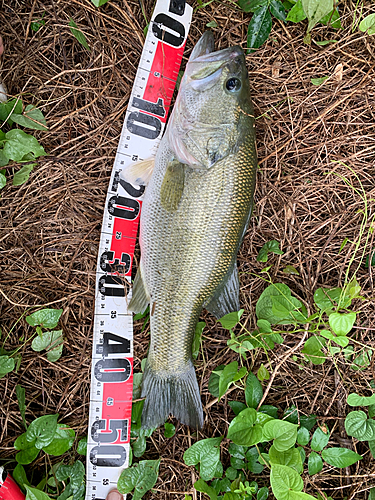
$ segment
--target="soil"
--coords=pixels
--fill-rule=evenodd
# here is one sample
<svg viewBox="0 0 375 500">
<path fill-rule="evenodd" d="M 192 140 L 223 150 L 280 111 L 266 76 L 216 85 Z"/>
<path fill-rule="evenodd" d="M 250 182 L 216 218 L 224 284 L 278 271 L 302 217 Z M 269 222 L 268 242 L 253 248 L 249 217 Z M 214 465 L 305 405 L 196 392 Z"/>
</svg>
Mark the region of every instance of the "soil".
<svg viewBox="0 0 375 500">
<path fill-rule="evenodd" d="M 112 0 L 98 10 L 89 0 L 2 0 L 0 27 L 5 46 L 1 74 L 11 96 L 21 94 L 24 103 L 37 105 L 46 115 L 49 131 L 34 133 L 49 155 L 39 160 L 27 183 L 21 186 L 8 185 L 1 191 L 0 250 L 0 302 L 2 337 L 7 351 L 21 346 L 22 360 L 18 369 L 0 380 L 0 460 L 11 470 L 15 466 L 13 442 L 23 431 L 15 390 L 17 383 L 26 389 L 27 419 L 58 412 L 61 420 L 73 427 L 79 436 L 87 434 L 89 403 L 95 272 L 105 198 L 127 104 L 144 42 L 144 27 L 152 15 L 153 1 Z M 303 42 L 308 22 L 285 24 L 274 19 L 270 38 L 261 48 L 246 56 L 255 111 L 259 164 L 254 213 L 238 257 L 244 325 L 250 331 L 256 327 L 255 303 L 267 284 L 261 271 L 267 264 L 273 282 L 285 282 L 310 313 L 314 312 L 313 295 L 317 288 L 342 286 L 356 274 L 364 299 L 353 301 L 353 310 L 360 311 L 350 337 L 357 356 L 367 348 L 375 349 L 374 280 L 372 269 L 365 267 L 364 260 L 374 245 L 373 225 L 375 186 L 375 116 L 374 112 L 375 38 L 353 28 L 355 1 L 339 2 L 342 30 L 320 25 L 313 29 L 311 46 Z M 331 429 L 330 446 L 346 446 L 364 455 L 361 462 L 341 470 L 326 464 L 318 475 L 303 474 L 306 492 L 315 495 L 323 492 L 335 499 L 368 499 L 370 487 L 375 487 L 375 465 L 367 445 L 346 436 L 343 423 L 350 409 L 345 402 L 349 393 L 372 394 L 370 383 L 374 379 L 374 350 L 368 367 L 355 371 L 343 354 L 329 355 L 323 365 L 309 364 L 297 346 L 305 337 L 304 332 L 284 334 L 285 340 L 266 355 L 263 350 L 252 350 L 245 365 L 255 373 L 263 362 L 276 375 L 262 384 L 267 392 L 266 403 L 277 406 L 280 414 L 294 404 L 302 415 L 314 414 Z M 204 311 L 201 319 L 207 323 L 196 367 L 205 413 L 205 425 L 198 438 L 225 435 L 234 415 L 227 402 L 243 398 L 243 391 L 231 391 L 218 403 L 208 391 L 209 374 L 219 365 L 238 359 L 238 355 L 227 347 L 228 334 L 213 317 Z M 183 453 L 197 438 L 197 433 L 175 422 L 178 431 L 172 439 L 165 438 L 161 428 L 150 437 L 144 459 L 162 458 L 159 479 L 146 499 L 184 499 L 185 493 L 203 499 L 192 487 L 199 473 L 183 463 Z M 182 65 L 210 21 L 218 23 L 213 29 L 218 49 L 237 44 L 246 48 L 247 28 L 251 15 L 240 11 L 235 3 L 209 2 L 203 8 L 194 2 L 195 11 Z M 60 324 L 65 335 L 63 355 L 56 363 L 49 362 L 43 353 L 35 353 L 27 341 L 33 333 L 24 318 L 32 306 L 63 308 Z M 147 351 L 149 332 L 141 320 L 136 325 L 134 343 L 136 372 Z M 266 265 L 255 260 L 260 249 L 268 240 L 279 240 L 283 255 L 271 255 Z M 68 25 L 70 17 L 84 31 L 91 51 L 87 51 L 73 36 Z M 27 470 L 38 475 L 49 465 L 43 453 Z M 248 476 L 263 485 L 270 484 L 267 472 Z M 30 30 L 30 22 L 43 17 L 46 24 L 37 32 Z M 230 465 L 226 438 L 221 444 L 224 467 Z M 372 1 L 362 1 L 364 14 L 375 12 Z M 329 77 L 321 85 L 312 85 L 311 79 Z M 285 272 L 286 266 L 293 266 L 299 274 Z M 337 40 L 324 46 L 317 41 Z"/>
</svg>

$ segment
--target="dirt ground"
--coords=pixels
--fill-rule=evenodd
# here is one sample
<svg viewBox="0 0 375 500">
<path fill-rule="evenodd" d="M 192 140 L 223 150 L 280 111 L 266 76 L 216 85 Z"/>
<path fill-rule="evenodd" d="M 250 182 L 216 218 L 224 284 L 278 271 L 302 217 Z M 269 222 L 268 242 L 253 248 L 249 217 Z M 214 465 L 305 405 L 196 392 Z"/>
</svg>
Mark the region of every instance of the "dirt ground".
<svg viewBox="0 0 375 500">
<path fill-rule="evenodd" d="M 35 133 L 49 155 L 41 159 L 25 185 L 13 187 L 10 182 L 1 193 L 0 248 L 0 308 L 3 339 L 19 318 L 4 347 L 8 350 L 24 344 L 32 332 L 22 316 L 33 305 L 64 308 L 61 323 L 65 340 L 62 359 L 53 364 L 42 354 L 33 352 L 28 342 L 21 348 L 22 360 L 19 370 L 0 380 L 0 455 L 10 470 L 15 466 L 13 442 L 23 429 L 15 393 L 16 383 L 26 388 L 27 419 L 59 411 L 62 421 L 71 425 L 80 436 L 87 433 L 96 262 L 105 197 L 127 104 L 144 41 L 143 30 L 146 24 L 141 9 L 141 1 L 148 21 L 152 15 L 153 1 L 112 0 L 98 10 L 89 0 L 1 0 L 0 5 L 0 34 L 4 37 L 5 55 L 1 72 L 10 93 L 40 107 L 46 116 L 50 131 Z M 255 304 L 266 285 L 259 273 L 264 266 L 255 259 L 265 241 L 278 239 L 285 255 L 270 257 L 272 281 L 286 283 L 311 312 L 313 292 L 320 286 L 342 287 L 365 210 L 369 222 L 375 210 L 375 112 L 374 107 L 375 39 L 352 27 L 355 1 L 339 2 L 343 30 L 320 26 L 313 30 L 313 41 L 338 40 L 325 46 L 303 44 L 307 22 L 284 24 L 274 19 L 271 37 L 260 49 L 246 57 L 255 110 L 259 165 L 254 214 L 239 255 L 242 306 L 247 329 L 256 327 Z M 320 424 L 327 423 L 332 431 L 330 445 L 351 447 L 364 455 L 363 460 L 348 469 L 336 469 L 325 464 L 322 472 L 314 476 L 303 475 L 307 492 L 314 495 L 321 490 L 336 499 L 365 499 L 375 483 L 375 465 L 366 445 L 347 437 L 343 423 L 349 410 L 345 400 L 350 391 L 369 395 L 370 381 L 375 380 L 373 355 L 368 369 L 354 372 L 341 354 L 320 366 L 304 363 L 299 349 L 279 363 L 302 338 L 302 334 L 285 334 L 285 342 L 269 353 L 271 367 L 279 367 L 265 401 L 283 410 L 294 403 L 303 414 L 317 414 Z M 224 435 L 233 414 L 226 402 L 237 398 L 234 391 L 215 404 L 208 390 L 208 379 L 214 367 L 238 358 L 227 346 L 228 333 L 205 311 L 201 318 L 208 324 L 204 332 L 203 350 L 196 364 L 206 419 L 200 438 Z M 154 433 L 143 458 L 162 458 L 158 483 L 145 499 L 183 499 L 185 493 L 193 494 L 192 484 L 198 477 L 197 472 L 183 463 L 182 454 L 196 439 L 186 426 L 179 425 L 175 437 L 167 440 L 161 430 Z M 219 49 L 236 44 L 246 47 L 247 26 L 251 15 L 240 12 L 233 3 L 213 2 L 195 11 L 183 64 L 209 21 L 216 21 L 219 27 L 213 29 Z M 374 286 L 372 273 L 360 261 L 362 251 L 369 255 L 375 232 L 366 245 L 364 237 L 349 270 L 351 276 L 358 266 L 357 277 L 367 300 L 354 302 L 354 309 L 360 311 L 352 336 L 363 344 L 375 349 Z M 150 331 L 140 333 L 141 321 L 134 339 L 136 372 L 146 353 Z M 85 32 L 91 51 L 85 50 L 69 32 L 69 17 Z M 254 352 L 247 365 L 254 371 L 268 361 L 264 352 Z M 30 22 L 43 16 L 47 24 L 35 34 L 30 29 Z M 284 274 L 285 265 L 294 265 L 300 275 Z M 321 86 L 314 86 L 310 79 L 331 76 Z M 375 12 L 371 0 L 363 2 L 365 13 Z M 224 439 L 222 457 L 225 466 L 230 463 Z M 31 467 L 45 469 L 43 456 Z M 269 482 L 265 473 L 256 477 L 261 485 Z M 367 208 L 361 196 L 361 184 L 367 196 Z"/>
</svg>

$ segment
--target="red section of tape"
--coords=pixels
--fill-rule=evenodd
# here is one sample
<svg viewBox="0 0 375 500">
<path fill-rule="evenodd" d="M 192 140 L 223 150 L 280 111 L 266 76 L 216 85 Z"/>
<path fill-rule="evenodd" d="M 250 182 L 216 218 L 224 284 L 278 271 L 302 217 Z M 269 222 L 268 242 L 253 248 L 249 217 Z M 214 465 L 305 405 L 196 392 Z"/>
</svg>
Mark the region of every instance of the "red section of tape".
<svg viewBox="0 0 375 500">
<path fill-rule="evenodd" d="M 25 496 L 17 484 L 10 475 L 8 472 L 7 476 L 4 482 L 0 487 L 0 500 L 25 500 Z"/>
<path fill-rule="evenodd" d="M 163 101 L 163 106 L 166 112 L 164 117 L 157 116 L 163 123 L 166 123 L 172 97 L 177 79 L 185 45 L 177 49 L 166 44 L 158 43 L 155 55 L 143 97 L 146 101 L 156 103 L 160 97 Z"/>
<path fill-rule="evenodd" d="M 103 384 L 102 419 L 106 419 L 108 423 L 111 420 L 128 420 L 128 432 L 125 440 L 121 438 L 121 434 L 118 432 L 117 440 L 112 443 L 115 444 L 121 444 L 130 442 L 131 413 L 132 407 L 133 375 L 133 358 L 126 357 L 131 365 L 131 373 L 128 379 L 121 383 L 114 383 L 108 382 Z"/>
</svg>

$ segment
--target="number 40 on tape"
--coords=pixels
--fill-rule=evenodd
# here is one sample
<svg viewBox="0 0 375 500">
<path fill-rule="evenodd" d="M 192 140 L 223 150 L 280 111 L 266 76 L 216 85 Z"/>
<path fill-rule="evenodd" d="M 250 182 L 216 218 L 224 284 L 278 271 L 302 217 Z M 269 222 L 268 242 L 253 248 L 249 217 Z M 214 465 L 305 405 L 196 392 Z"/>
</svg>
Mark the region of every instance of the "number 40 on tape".
<svg viewBox="0 0 375 500">
<path fill-rule="evenodd" d="M 132 316 L 127 309 L 131 291 L 129 285 L 144 188 L 130 184 L 120 178 L 120 172 L 136 161 L 152 156 L 155 152 L 163 133 L 180 66 L 192 15 L 192 8 L 182 0 L 158 0 L 151 20 L 128 106 L 106 198 L 96 275 L 96 288 L 89 421 L 87 456 L 87 477 L 86 500 L 104 500 L 109 491 L 115 488 L 122 469 L 129 465 L 129 456 L 133 375 L 133 327 Z"/>
</svg>

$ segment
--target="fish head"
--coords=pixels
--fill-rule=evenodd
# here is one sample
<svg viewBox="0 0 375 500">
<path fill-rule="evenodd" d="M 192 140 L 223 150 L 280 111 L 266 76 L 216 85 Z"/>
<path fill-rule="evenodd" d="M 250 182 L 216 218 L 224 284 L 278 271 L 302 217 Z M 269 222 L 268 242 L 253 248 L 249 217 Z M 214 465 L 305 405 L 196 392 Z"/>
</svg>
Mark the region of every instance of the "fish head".
<svg viewBox="0 0 375 500">
<path fill-rule="evenodd" d="M 215 52 L 212 32 L 205 32 L 194 48 L 188 62 L 180 87 L 171 119 L 170 142 L 178 160 L 191 166 L 205 167 L 209 168 L 236 149 L 240 131 L 238 127 L 241 113 L 252 114 L 248 75 L 245 62 L 245 57 L 241 47 L 235 46 L 220 50 Z"/>
</svg>

